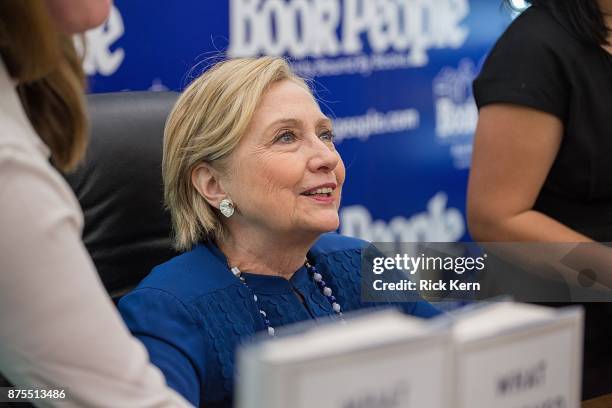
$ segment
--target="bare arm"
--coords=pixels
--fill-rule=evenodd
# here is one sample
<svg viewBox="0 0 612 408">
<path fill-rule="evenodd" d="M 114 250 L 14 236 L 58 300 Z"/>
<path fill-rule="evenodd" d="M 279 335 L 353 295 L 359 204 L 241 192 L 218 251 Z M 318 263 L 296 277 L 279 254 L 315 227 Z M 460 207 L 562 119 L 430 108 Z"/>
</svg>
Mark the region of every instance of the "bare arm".
<svg viewBox="0 0 612 408">
<path fill-rule="evenodd" d="M 560 147 L 563 131 L 563 123 L 553 115 L 529 108 L 505 104 L 491 104 L 481 109 L 475 137 L 473 160 L 469 181 L 467 207 L 469 228 L 473 239 L 482 242 L 496 242 L 501 241 L 520 242 L 588 243 L 593 240 L 550 217 L 532 209 Z M 580 285 L 579 272 L 587 268 L 597 272 L 594 289 L 609 291 L 612 286 L 612 275 L 607 270 L 612 261 L 612 251 L 601 244 L 579 246 L 563 244 L 540 247 L 521 246 L 520 253 L 513 253 L 512 247 L 504 247 L 505 255 L 510 256 L 517 265 L 528 265 L 530 270 L 538 274 L 546 269 L 541 266 L 552 266 L 569 284 Z M 566 257 L 571 254 L 571 263 Z"/>
<path fill-rule="evenodd" d="M 474 240 L 482 241 L 588 242 L 590 239 L 542 213 L 532 209 L 560 147 L 563 131 L 562 122 L 553 115 L 529 108 L 505 104 L 491 104 L 481 109 L 475 137 L 473 159 L 468 188 L 468 197 L 467 208 L 469 228 Z"/>
</svg>

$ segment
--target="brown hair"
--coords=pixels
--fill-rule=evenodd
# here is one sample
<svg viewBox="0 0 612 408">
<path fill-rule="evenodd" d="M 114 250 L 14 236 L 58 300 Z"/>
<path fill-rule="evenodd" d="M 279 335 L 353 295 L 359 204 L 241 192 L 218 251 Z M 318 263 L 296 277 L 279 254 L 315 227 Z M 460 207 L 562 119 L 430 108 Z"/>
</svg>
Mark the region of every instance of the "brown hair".
<svg viewBox="0 0 612 408">
<path fill-rule="evenodd" d="M 84 154 L 87 140 L 87 122 L 84 101 L 85 78 L 80 59 L 77 55 L 71 37 L 59 31 L 51 18 L 44 2 L 40 0 L 0 0 L 0 54 L 10 76 L 17 81 L 17 90 L 27 115 L 37 133 L 50 149 L 53 164 L 62 171 L 67 171 L 75 167 Z"/>
</svg>

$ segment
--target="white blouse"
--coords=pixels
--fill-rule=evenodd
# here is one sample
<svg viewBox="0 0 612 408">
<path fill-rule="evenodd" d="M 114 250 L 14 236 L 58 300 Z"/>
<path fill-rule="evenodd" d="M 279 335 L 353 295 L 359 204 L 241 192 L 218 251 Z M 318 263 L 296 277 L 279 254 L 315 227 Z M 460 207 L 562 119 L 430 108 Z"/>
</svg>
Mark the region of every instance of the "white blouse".
<svg viewBox="0 0 612 408">
<path fill-rule="evenodd" d="M 131 336 L 103 287 L 92 262 L 81 240 L 83 216 L 77 200 L 66 182 L 48 162 L 49 150 L 32 128 L 19 101 L 14 85 L 0 59 L 0 372 L 19 388 L 65 389 L 67 401 L 60 406 L 75 407 L 180 407 L 189 406 L 179 395 L 167 387 L 159 370 L 150 363 L 144 346 Z M 41 400 L 36 403 L 45 406 L 57 405 L 49 400 Z"/>
</svg>

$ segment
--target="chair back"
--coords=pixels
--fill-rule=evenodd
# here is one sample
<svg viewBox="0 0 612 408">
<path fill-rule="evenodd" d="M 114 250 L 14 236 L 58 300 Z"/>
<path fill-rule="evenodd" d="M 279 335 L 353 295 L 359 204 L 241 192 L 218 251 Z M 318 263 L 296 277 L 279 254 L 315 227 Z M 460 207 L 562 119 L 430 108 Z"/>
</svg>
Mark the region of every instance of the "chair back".
<svg viewBox="0 0 612 408">
<path fill-rule="evenodd" d="M 115 298 L 130 290 L 156 265 L 176 255 L 171 246 L 169 214 L 163 210 L 163 188 L 161 174 L 163 131 L 166 119 L 179 94 L 171 92 L 120 92 L 105 94 L 93 94 L 88 96 L 88 106 L 91 132 L 87 154 L 84 163 L 73 173 L 65 177 L 77 196 L 83 210 L 85 219 L 83 239 L 108 292 Z"/>
</svg>

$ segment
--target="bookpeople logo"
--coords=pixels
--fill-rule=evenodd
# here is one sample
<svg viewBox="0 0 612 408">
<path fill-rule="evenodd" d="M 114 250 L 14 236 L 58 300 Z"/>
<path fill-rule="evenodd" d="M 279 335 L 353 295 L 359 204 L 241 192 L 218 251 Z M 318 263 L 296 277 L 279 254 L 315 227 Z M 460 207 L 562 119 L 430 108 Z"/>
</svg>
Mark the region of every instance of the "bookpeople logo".
<svg viewBox="0 0 612 408">
<path fill-rule="evenodd" d="M 468 0 L 441 0 L 433 1 L 411 0 L 230 0 L 230 46 L 228 52 L 231 57 L 244 57 L 260 55 L 287 55 L 298 60 L 293 67 L 300 74 L 308 76 L 319 76 L 358 73 L 367 75 L 372 71 L 425 66 L 429 60 L 428 53 L 429 49 L 460 48 L 470 32 L 462 23 L 470 11 Z M 307 60 L 309 56 L 316 60 Z"/>
<path fill-rule="evenodd" d="M 450 66 L 444 67 L 432 81 L 433 92 L 435 107 L 435 132 L 438 143 L 445 145 L 449 145 L 455 168 L 460 169 L 469 168 L 471 162 L 472 142 L 478 116 L 477 108 L 471 90 L 471 85 L 476 75 L 476 69 L 473 61 L 467 58 L 461 60 L 456 68 Z"/>
<path fill-rule="evenodd" d="M 458 208 L 447 208 L 448 195 L 442 191 L 431 197 L 426 206 L 426 211 L 415 214 L 408 218 L 399 215 L 394 217 L 388 222 L 381 220 L 373 220 L 371 214 L 365 206 L 357 205 L 343 207 L 340 211 L 341 227 L 339 232 L 343 235 L 354 237 L 373 242 L 451 242 L 458 241 L 465 233 L 465 222 L 462 214 Z"/>
</svg>

